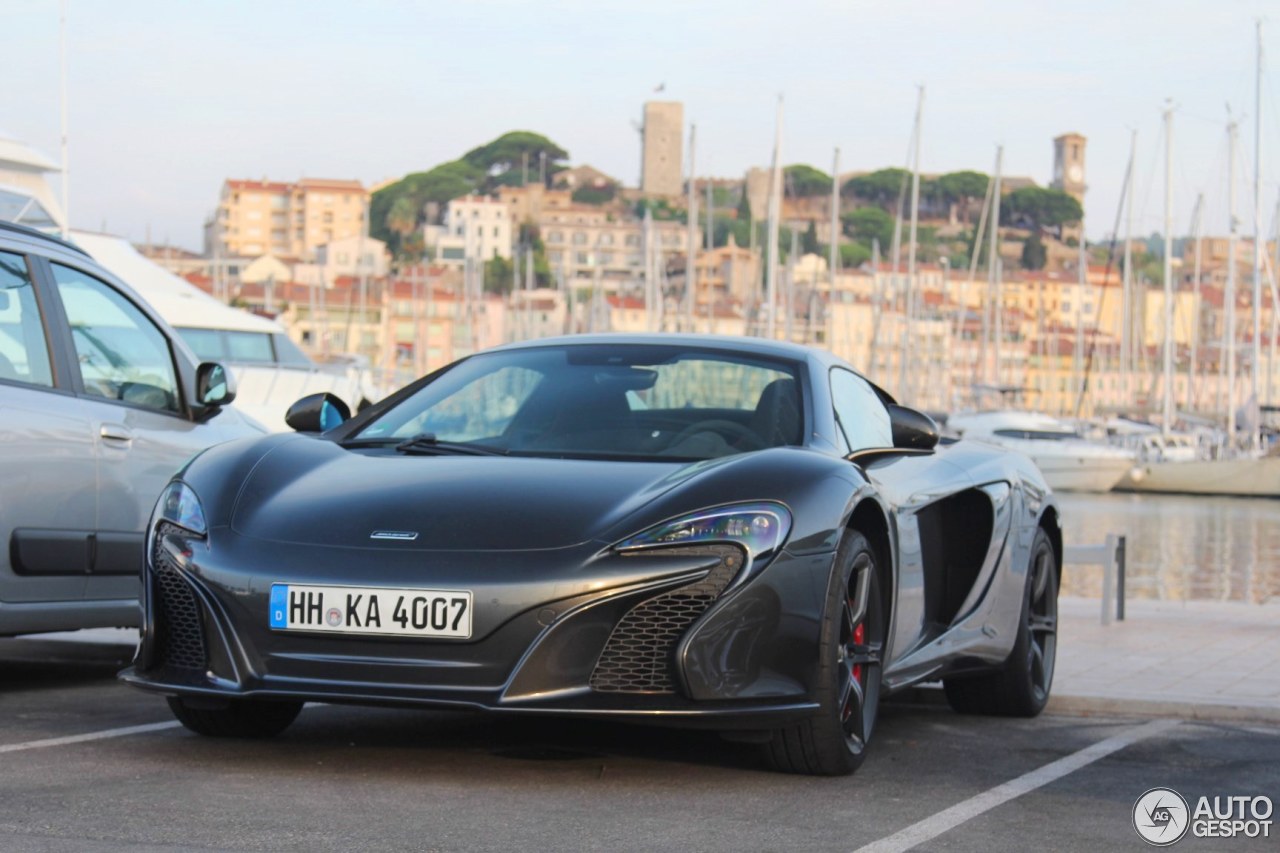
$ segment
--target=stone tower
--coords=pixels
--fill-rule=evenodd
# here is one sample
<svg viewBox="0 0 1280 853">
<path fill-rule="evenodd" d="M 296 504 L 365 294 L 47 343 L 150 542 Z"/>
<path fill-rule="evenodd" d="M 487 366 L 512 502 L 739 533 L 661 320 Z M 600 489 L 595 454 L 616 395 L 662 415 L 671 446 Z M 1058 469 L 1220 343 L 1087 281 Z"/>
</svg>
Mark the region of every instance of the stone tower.
<svg viewBox="0 0 1280 853">
<path fill-rule="evenodd" d="M 643 141 L 641 187 L 642 193 L 656 195 L 679 196 L 683 189 L 682 155 L 683 137 L 683 107 L 681 102 L 645 102 L 643 118 Z"/>
<path fill-rule="evenodd" d="M 1086 189 L 1085 176 L 1085 155 L 1086 137 L 1076 133 L 1066 133 L 1054 139 L 1054 166 L 1051 187 L 1065 192 L 1082 203 Z"/>
<path fill-rule="evenodd" d="M 1085 182 L 1085 154 L 1086 138 L 1078 133 L 1067 133 L 1054 138 L 1054 164 L 1051 188 L 1063 191 L 1077 200 L 1083 206 L 1087 186 Z M 1061 237 L 1066 242 L 1082 239 L 1082 224 L 1062 226 Z"/>
</svg>

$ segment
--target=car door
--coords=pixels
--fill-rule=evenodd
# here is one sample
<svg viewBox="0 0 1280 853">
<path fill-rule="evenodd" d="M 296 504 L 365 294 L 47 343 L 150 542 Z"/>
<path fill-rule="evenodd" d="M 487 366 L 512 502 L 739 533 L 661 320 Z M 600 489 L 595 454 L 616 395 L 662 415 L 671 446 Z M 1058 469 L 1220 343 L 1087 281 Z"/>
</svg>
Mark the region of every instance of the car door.
<svg viewBox="0 0 1280 853">
<path fill-rule="evenodd" d="M 94 565 L 87 595 L 93 599 L 136 595 L 136 579 L 142 556 L 144 529 L 159 494 L 173 473 L 195 453 L 225 437 L 217 426 L 196 423 L 188 416 L 171 341 L 165 331 L 122 292 L 90 271 L 64 262 L 50 262 L 49 269 L 70 334 L 73 380 L 88 417 L 90 435 L 97 449 L 99 498 L 95 524 L 96 544 Z"/>
<path fill-rule="evenodd" d="M 97 522 L 97 464 L 86 411 L 70 385 L 67 361 L 60 355 L 58 313 L 50 310 L 52 295 L 39 287 L 34 267 L 39 257 L 0 248 L 0 526 L 0 612 L 5 603 L 68 602 L 83 599 L 90 565 L 91 537 Z M 9 629 L 0 613 L 0 635 Z"/>
<path fill-rule="evenodd" d="M 921 542 L 920 513 L 936 502 L 973 485 L 972 479 L 965 470 L 935 453 L 926 455 L 894 454 L 876 455 L 863 465 L 864 472 L 891 506 L 894 513 L 898 548 L 896 613 L 885 654 L 886 671 L 891 673 L 894 664 L 926 639 L 931 628 L 928 618 L 925 561 L 925 549 Z M 835 367 L 830 374 L 832 403 L 837 421 L 851 453 L 893 447 L 892 427 L 888 410 L 871 384 L 851 371 Z"/>
</svg>

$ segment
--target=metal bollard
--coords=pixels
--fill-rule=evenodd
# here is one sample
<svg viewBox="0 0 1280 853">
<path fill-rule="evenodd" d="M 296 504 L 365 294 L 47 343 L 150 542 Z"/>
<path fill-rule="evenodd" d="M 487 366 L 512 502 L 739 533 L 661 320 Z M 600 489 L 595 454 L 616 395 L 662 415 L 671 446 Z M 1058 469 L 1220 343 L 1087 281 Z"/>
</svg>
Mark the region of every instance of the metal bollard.
<svg viewBox="0 0 1280 853">
<path fill-rule="evenodd" d="M 1118 537 L 1114 554 L 1116 565 L 1117 586 L 1116 613 L 1116 621 L 1125 621 L 1126 580 L 1126 552 L 1127 538 L 1124 534 Z"/>
</svg>

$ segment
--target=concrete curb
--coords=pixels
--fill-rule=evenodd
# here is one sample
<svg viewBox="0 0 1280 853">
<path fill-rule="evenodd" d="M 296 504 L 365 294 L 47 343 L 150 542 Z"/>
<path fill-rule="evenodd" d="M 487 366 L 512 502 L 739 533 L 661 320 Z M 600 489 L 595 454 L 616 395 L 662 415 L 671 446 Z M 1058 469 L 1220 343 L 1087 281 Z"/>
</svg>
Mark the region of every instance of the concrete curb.
<svg viewBox="0 0 1280 853">
<path fill-rule="evenodd" d="M 1095 696 L 1052 693 L 1044 713 L 1065 716 L 1163 718 L 1202 722 L 1233 723 L 1256 723 L 1280 725 L 1280 707 L 1196 702 L 1120 696 Z M 940 686 L 927 685 L 910 688 L 889 698 L 888 703 L 948 707 L 945 695 Z"/>
<path fill-rule="evenodd" d="M 1146 718 L 1166 718 L 1202 722 L 1239 723 L 1262 723 L 1280 725 L 1280 707 L 1197 702 L 1118 696 L 1093 696 L 1052 694 L 1046 709 L 1046 713 L 1074 716 L 1138 716 Z"/>
</svg>

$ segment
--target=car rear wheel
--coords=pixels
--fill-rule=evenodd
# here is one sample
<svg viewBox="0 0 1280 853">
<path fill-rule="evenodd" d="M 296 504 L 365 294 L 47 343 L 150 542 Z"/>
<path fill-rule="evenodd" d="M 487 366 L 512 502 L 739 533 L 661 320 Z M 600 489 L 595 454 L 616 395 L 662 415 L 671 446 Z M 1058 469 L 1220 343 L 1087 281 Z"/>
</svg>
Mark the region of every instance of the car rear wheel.
<svg viewBox="0 0 1280 853">
<path fill-rule="evenodd" d="M 1056 656 L 1058 573 L 1054 550 L 1046 532 L 1040 528 L 1033 543 L 1017 636 L 1013 650 L 999 670 L 985 675 L 949 678 L 944 680 L 945 693 L 952 708 L 959 713 L 1030 717 L 1038 715 L 1047 703 L 1051 687 Z"/>
<path fill-rule="evenodd" d="M 817 714 L 797 724 L 776 731 L 765 747 L 765 760 L 774 769 L 785 772 L 832 776 L 850 774 L 861 765 L 876 722 L 887 620 L 877 568 L 879 559 L 863 534 L 849 530 L 841 542 L 829 584 L 819 652 L 818 690 L 821 707 Z"/>
<path fill-rule="evenodd" d="M 179 697 L 168 697 L 168 704 L 175 717 L 188 729 L 204 736 L 240 738 L 264 738 L 273 737 L 284 731 L 300 713 L 304 703 L 287 701 L 231 700 L 223 707 L 211 708 L 198 708 L 198 703 Z"/>
</svg>

